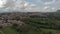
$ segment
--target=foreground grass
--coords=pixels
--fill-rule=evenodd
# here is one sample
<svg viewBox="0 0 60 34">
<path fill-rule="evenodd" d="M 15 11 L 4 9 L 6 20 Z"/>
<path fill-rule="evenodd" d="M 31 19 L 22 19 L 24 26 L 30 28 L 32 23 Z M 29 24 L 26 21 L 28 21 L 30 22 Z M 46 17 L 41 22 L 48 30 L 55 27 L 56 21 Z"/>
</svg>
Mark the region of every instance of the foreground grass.
<svg viewBox="0 0 60 34">
<path fill-rule="evenodd" d="M 5 27 L 7 28 L 3 28 L 2 31 L 3 32 L 6 34 L 60 34 L 60 30 L 56 30 L 50 29 L 45 29 L 41 28 L 41 31 L 30 30 L 25 32 L 23 32 L 21 33 L 16 31 L 16 30 L 9 27 Z M 2 34 L 1 31 L 0 34 Z"/>
<path fill-rule="evenodd" d="M 13 29 L 9 27 L 5 28 L 2 29 L 5 34 L 20 34 L 20 33 Z"/>
<path fill-rule="evenodd" d="M 42 32 L 43 33 L 44 32 L 46 34 L 60 34 L 60 30 L 56 30 L 50 29 L 42 29 L 41 33 Z"/>
<path fill-rule="evenodd" d="M 41 31 L 37 31 L 31 30 L 27 32 L 23 32 L 22 34 L 60 34 L 60 30 L 56 30 L 50 29 L 45 29 L 41 28 Z"/>
<path fill-rule="evenodd" d="M 2 33 L 0 32 L 0 34 L 4 34 Z"/>
</svg>

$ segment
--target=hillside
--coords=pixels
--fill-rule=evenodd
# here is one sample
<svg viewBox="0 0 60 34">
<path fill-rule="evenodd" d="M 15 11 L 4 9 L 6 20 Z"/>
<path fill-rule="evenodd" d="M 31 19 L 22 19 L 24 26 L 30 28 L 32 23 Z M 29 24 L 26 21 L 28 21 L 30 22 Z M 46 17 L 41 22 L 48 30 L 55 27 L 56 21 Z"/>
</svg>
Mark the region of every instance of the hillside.
<svg viewBox="0 0 60 34">
<path fill-rule="evenodd" d="M 3 34 L 3 33 L 6 34 L 60 34 L 60 12 L 58 11 L 56 12 L 50 12 L 46 13 L 36 12 L 29 12 L 25 13 L 23 12 L 19 12 L 5 13 L 0 13 L 0 33 Z"/>
</svg>

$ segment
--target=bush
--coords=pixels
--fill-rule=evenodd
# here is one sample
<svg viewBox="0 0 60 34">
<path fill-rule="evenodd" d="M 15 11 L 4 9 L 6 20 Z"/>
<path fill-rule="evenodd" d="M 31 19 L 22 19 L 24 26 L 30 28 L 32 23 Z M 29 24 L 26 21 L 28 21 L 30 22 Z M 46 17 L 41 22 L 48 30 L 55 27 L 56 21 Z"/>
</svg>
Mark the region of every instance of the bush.
<svg viewBox="0 0 60 34">
<path fill-rule="evenodd" d="M 0 26 L 0 29 L 4 28 L 2 27 L 4 26 Z"/>
</svg>

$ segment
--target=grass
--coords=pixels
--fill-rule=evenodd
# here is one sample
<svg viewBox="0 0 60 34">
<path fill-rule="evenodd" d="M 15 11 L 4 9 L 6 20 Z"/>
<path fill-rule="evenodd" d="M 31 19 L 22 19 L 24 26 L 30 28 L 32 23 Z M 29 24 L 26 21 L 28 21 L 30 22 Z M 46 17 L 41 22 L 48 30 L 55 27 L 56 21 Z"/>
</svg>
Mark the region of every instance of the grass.
<svg viewBox="0 0 60 34">
<path fill-rule="evenodd" d="M 4 34 L 2 33 L 0 32 L 0 34 Z"/>
<path fill-rule="evenodd" d="M 20 32 L 18 32 L 15 30 L 9 27 L 8 28 L 4 28 L 2 29 L 5 34 L 20 34 Z"/>
<path fill-rule="evenodd" d="M 45 32 L 46 34 L 50 32 L 53 34 L 60 34 L 60 30 L 56 30 L 50 29 L 42 29 L 42 32 Z"/>
<path fill-rule="evenodd" d="M 38 32 L 34 30 L 30 30 L 26 32 L 21 33 L 24 34 L 40 34 L 40 31 Z"/>
<path fill-rule="evenodd" d="M 31 30 L 27 32 L 23 32 L 22 34 L 60 34 L 60 30 L 56 30 L 50 29 L 45 29 L 41 28 L 41 31 L 39 31 Z"/>
<path fill-rule="evenodd" d="M 41 31 L 30 30 L 25 32 L 23 32 L 21 33 L 16 31 L 16 30 L 9 27 L 5 27 L 7 28 L 3 28 L 2 31 L 3 32 L 6 34 L 51 34 L 49 33 L 54 34 L 60 34 L 60 30 L 56 30 L 50 29 L 45 29 L 41 28 Z M 2 34 L 1 31 L 0 34 Z"/>
</svg>

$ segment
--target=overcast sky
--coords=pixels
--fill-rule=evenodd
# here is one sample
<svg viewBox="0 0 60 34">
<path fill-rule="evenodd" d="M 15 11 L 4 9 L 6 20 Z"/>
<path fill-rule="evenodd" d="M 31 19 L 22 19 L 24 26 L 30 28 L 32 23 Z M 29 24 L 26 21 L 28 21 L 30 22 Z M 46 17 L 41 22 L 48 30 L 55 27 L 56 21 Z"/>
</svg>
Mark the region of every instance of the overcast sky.
<svg viewBox="0 0 60 34">
<path fill-rule="evenodd" d="M 57 10 L 60 9 L 60 0 L 0 0 L 0 10 L 11 11 L 24 11 L 28 12 L 26 11 L 33 12 L 37 12 L 35 11 L 42 12 L 52 12 Z"/>
</svg>

